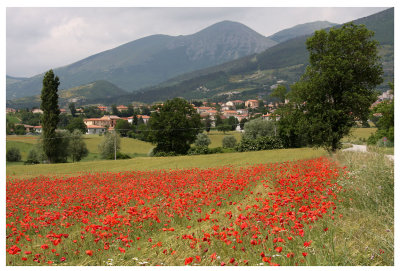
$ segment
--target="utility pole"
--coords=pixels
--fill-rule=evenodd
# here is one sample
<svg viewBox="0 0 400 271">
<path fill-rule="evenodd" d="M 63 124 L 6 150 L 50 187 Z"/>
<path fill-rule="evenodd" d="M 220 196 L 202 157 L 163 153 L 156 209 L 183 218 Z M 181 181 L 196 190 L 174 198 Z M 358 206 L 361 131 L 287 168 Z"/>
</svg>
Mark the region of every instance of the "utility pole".
<svg viewBox="0 0 400 271">
<path fill-rule="evenodd" d="M 116 135 L 117 137 L 115 128 L 114 126 L 114 157 L 115 159 L 113 160 L 116 160 Z"/>
</svg>

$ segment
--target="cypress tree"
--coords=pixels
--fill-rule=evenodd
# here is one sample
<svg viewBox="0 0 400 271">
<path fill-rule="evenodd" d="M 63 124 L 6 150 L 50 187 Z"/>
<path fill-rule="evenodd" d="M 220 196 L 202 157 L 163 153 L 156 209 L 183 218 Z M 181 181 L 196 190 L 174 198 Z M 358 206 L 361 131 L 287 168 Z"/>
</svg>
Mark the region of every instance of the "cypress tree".
<svg viewBox="0 0 400 271">
<path fill-rule="evenodd" d="M 58 104 L 58 95 L 57 93 L 60 82 L 58 77 L 54 75 L 53 70 L 49 70 L 45 75 L 43 79 L 43 85 L 41 93 L 41 110 L 43 110 L 42 121 L 42 132 L 43 150 L 49 162 L 52 163 L 57 162 L 58 143 L 62 142 L 56 138 L 56 128 L 59 121 L 59 116 L 60 112 Z"/>
</svg>

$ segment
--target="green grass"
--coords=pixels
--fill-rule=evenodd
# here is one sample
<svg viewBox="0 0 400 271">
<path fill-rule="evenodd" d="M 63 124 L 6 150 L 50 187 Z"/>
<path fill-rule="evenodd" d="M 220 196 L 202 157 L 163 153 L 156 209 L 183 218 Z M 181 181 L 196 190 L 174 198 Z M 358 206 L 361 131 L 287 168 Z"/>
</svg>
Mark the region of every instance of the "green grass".
<svg viewBox="0 0 400 271">
<path fill-rule="evenodd" d="M 342 141 L 342 142 L 358 144 L 365 144 L 369 136 L 374 133 L 378 129 L 376 128 L 353 128 L 349 136 L 343 138 Z"/>
<path fill-rule="evenodd" d="M 154 146 L 150 143 L 130 138 L 121 138 L 121 150 L 123 153 L 130 154 L 143 154 L 147 155 L 147 154 Z M 103 136 L 93 135 L 85 135 L 84 140 L 90 153 L 99 153 L 98 146 L 102 141 L 104 138 Z"/>
<path fill-rule="evenodd" d="M 381 154 L 373 153 L 340 152 L 334 157 L 338 162 L 347 167 L 348 175 L 341 178 L 340 183 L 344 188 L 341 194 L 342 202 L 338 204 L 336 218 L 341 214 L 343 218 L 330 221 L 326 225 L 331 232 L 332 237 L 321 235 L 320 242 L 325 243 L 328 248 L 329 255 L 323 256 L 316 262 L 320 265 L 325 262 L 330 265 L 366 265 L 370 266 L 381 265 L 394 265 L 394 163 Z M 317 250 L 315 255 L 319 255 Z"/>
<path fill-rule="evenodd" d="M 207 134 L 209 137 L 211 141 L 211 143 L 209 146 L 209 148 L 222 147 L 222 141 L 225 136 L 229 136 L 233 135 L 236 138 L 237 142 L 240 142 L 242 133 L 234 131 L 227 132 L 224 134 L 223 132 L 213 131 L 212 131 Z"/>
<path fill-rule="evenodd" d="M 287 149 L 237 153 L 230 153 L 206 155 L 166 157 L 138 157 L 133 159 L 121 160 L 105 160 L 60 164 L 20 165 L 11 165 L 6 167 L 6 172 L 7 176 L 20 178 L 25 177 L 31 177 L 41 175 L 55 175 L 78 174 L 84 172 L 106 172 L 104 171 L 115 172 L 137 170 L 165 169 L 200 168 L 216 167 L 226 165 L 244 166 L 248 164 L 256 164 L 274 162 L 279 162 L 319 157 L 327 153 L 321 149 L 300 148 L 298 149 Z"/>
<path fill-rule="evenodd" d="M 7 122 L 13 123 L 16 124 L 14 123 L 19 123 L 22 121 L 14 114 L 6 114 L 6 118 Z"/>
<path fill-rule="evenodd" d="M 6 146 L 6 150 L 7 150 L 13 147 L 18 148 L 21 154 L 21 159 L 25 161 L 29 152 L 33 147 L 34 145 L 29 143 L 16 141 L 7 141 Z"/>
</svg>

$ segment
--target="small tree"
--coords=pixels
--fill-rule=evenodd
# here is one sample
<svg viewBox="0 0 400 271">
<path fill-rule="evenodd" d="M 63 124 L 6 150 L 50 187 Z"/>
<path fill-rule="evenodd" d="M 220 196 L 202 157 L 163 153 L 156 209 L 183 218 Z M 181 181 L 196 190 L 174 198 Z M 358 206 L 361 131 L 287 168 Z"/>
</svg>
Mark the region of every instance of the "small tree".
<svg viewBox="0 0 400 271">
<path fill-rule="evenodd" d="M 128 121 L 123 119 L 118 119 L 115 126 L 115 130 L 123 137 L 126 137 L 129 131 L 131 131 L 132 128 Z"/>
<path fill-rule="evenodd" d="M 286 97 L 287 91 L 286 87 L 282 85 L 278 85 L 277 88 L 274 89 L 270 95 L 270 97 L 277 98 L 279 102 L 284 103 Z"/>
<path fill-rule="evenodd" d="M 43 85 L 41 93 L 41 110 L 43 110 L 42 121 L 42 134 L 43 144 L 42 144 L 44 152 L 47 157 L 48 161 L 51 163 L 55 162 L 58 155 L 58 151 L 60 140 L 56 136 L 56 130 L 59 120 L 59 116 L 60 112 L 58 104 L 58 87 L 60 83 L 58 77 L 54 75 L 53 71 L 49 70 L 45 75 L 43 79 Z"/>
<path fill-rule="evenodd" d="M 113 159 L 116 152 L 119 152 L 120 148 L 120 138 L 117 133 L 113 132 L 114 133 L 106 133 L 104 137 L 102 142 L 100 143 L 98 147 L 102 158 L 105 159 Z"/>
<path fill-rule="evenodd" d="M 70 102 L 69 107 L 72 117 L 75 117 L 76 113 L 76 110 L 75 103 L 71 103 Z"/>
<path fill-rule="evenodd" d="M 240 128 L 242 131 L 244 128 L 245 123 L 248 121 L 247 118 L 243 118 L 242 120 L 241 118 L 240 124 L 239 122 Z"/>
<path fill-rule="evenodd" d="M 80 130 L 77 129 L 72 132 L 68 148 L 69 155 L 71 158 L 73 162 L 77 161 L 81 161 L 80 160 L 88 155 L 88 150 L 84 141 L 83 142 L 82 134 Z"/>
<path fill-rule="evenodd" d="M 208 147 L 208 145 L 212 144 L 210 139 L 207 135 L 203 133 L 199 133 L 196 138 L 195 142 L 193 143 L 197 146 Z"/>
<path fill-rule="evenodd" d="M 237 126 L 239 123 L 239 122 L 235 117 L 231 116 L 228 119 L 227 124 L 231 127 L 229 127 L 231 131 L 232 131 L 236 130 Z"/>
<path fill-rule="evenodd" d="M 78 130 L 82 133 L 85 134 L 87 131 L 87 127 L 84 122 L 82 118 L 78 117 L 77 118 L 73 118 L 67 126 L 66 128 L 69 132 L 73 133 L 74 130 Z"/>
<path fill-rule="evenodd" d="M 209 115 L 207 115 L 204 121 L 204 124 L 206 132 L 209 133 L 211 129 L 212 122 Z"/>
<path fill-rule="evenodd" d="M 255 139 L 258 137 L 272 136 L 276 136 L 277 134 L 277 124 L 275 121 L 269 120 L 264 120 L 260 118 L 259 118 L 252 120 L 245 123 L 244 128 L 245 133 L 244 131 L 243 137 L 249 138 L 251 139 Z"/>
<path fill-rule="evenodd" d="M 21 161 L 21 156 L 20 151 L 19 149 L 15 147 L 12 147 L 8 149 L 6 153 L 6 161 L 11 162 L 17 162 Z"/>
<path fill-rule="evenodd" d="M 157 111 L 152 114 L 149 123 L 151 128 L 150 137 L 150 141 L 158 145 L 154 150 L 155 156 L 158 152 L 182 154 L 186 154 L 202 127 L 199 115 L 193 107 L 193 106 L 183 99 L 179 98 L 174 98 L 173 100 L 169 100 L 164 103 L 163 106 L 159 106 Z"/>
<path fill-rule="evenodd" d="M 236 138 L 235 137 L 230 135 L 231 136 L 226 136 L 224 137 L 222 142 L 223 148 L 234 148 L 236 146 L 237 142 Z"/>
<path fill-rule="evenodd" d="M 39 164 L 40 162 L 40 157 L 38 153 L 38 150 L 36 148 L 32 148 L 29 152 L 27 158 L 27 159 L 24 164 Z"/>
</svg>

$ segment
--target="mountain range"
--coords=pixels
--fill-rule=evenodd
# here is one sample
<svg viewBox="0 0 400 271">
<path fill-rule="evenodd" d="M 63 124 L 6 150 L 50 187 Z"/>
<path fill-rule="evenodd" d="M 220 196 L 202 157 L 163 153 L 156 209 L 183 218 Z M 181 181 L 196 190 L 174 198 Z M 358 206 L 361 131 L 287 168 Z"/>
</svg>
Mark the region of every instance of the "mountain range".
<svg viewBox="0 0 400 271">
<path fill-rule="evenodd" d="M 153 35 L 124 44 L 115 48 L 91 56 L 69 65 L 54 69 L 55 74 L 60 78 L 60 89 L 66 89 L 100 80 L 106 80 L 120 88 L 129 92 L 133 92 L 148 86 L 152 86 L 184 73 L 217 65 L 249 55 L 261 52 L 279 43 L 295 36 L 309 34 L 318 29 L 335 25 L 328 22 L 315 22 L 297 26 L 292 29 L 283 30 L 269 37 L 265 37 L 246 26 L 240 23 L 229 21 L 222 21 L 191 35 L 181 36 Z M 39 94 L 41 89 L 43 73 L 29 78 L 19 78 L 7 77 L 7 99 L 12 99 Z"/>
<path fill-rule="evenodd" d="M 197 61 L 204 63 L 216 58 L 222 63 L 191 71 L 188 67 L 184 72 L 177 72 L 177 76 L 168 78 L 150 86 L 138 89 L 128 89 L 134 93 L 120 93 L 108 97 L 92 95 L 84 98 L 86 103 L 125 104 L 135 101 L 149 103 L 157 101 L 162 101 L 175 97 L 182 97 L 188 99 L 211 99 L 215 101 L 224 100 L 228 97 L 233 99 L 262 98 L 267 99 L 272 88 L 279 82 L 289 87 L 293 83 L 297 81 L 303 73 L 308 63 L 308 52 L 305 45 L 306 40 L 314 31 L 323 28 L 340 27 L 328 22 L 317 22 L 300 25 L 279 32 L 267 38 L 238 23 L 225 21 L 209 27 L 195 34 L 187 36 L 169 37 L 182 41 L 194 36 L 197 40 L 198 51 L 187 51 L 187 48 L 196 48 L 185 45 L 185 59 L 189 55 Z M 374 38 L 380 42 L 379 50 L 384 70 L 384 76 L 385 82 L 377 88 L 383 90 L 387 88 L 387 83 L 393 81 L 394 75 L 394 8 L 383 11 L 354 21 L 355 24 L 364 24 L 369 29 L 375 32 Z M 199 45 L 203 39 L 212 42 L 212 33 L 222 33 L 223 31 L 226 36 L 225 40 L 229 40 L 227 49 L 216 50 L 212 45 Z M 257 45 L 247 42 L 239 42 L 240 38 L 233 29 L 240 29 L 238 33 L 245 31 L 262 45 Z M 7 98 L 9 98 L 9 86 L 18 86 L 33 79 L 7 77 Z M 103 58 L 111 53 L 107 51 L 72 64 L 80 67 L 85 61 L 91 63 L 91 58 Z M 167 57 L 158 56 L 159 66 L 168 65 L 185 66 L 188 62 L 177 62 L 165 64 Z M 18 99 L 8 103 L 16 107 L 33 100 L 32 98 Z M 238 48 L 247 48 L 246 52 L 240 51 L 247 56 L 239 57 Z M 162 72 L 163 69 L 155 69 L 153 73 Z M 127 43 L 134 44 L 147 38 Z M 113 49 L 118 51 L 128 44 Z M 72 69 L 71 65 L 60 69 Z M 83 97 L 78 91 L 75 96 Z M 269 47 L 264 50 L 259 49 L 263 46 Z M 117 88 L 126 89 L 115 84 Z M 95 89 L 92 89 L 91 94 L 95 93 Z M 150 35 L 149 40 L 155 37 Z M 230 57 L 234 60 L 227 61 Z M 110 63 L 113 58 L 109 58 Z"/>
<path fill-rule="evenodd" d="M 144 89 L 137 93 L 130 94 L 125 97 L 110 101 L 117 103 L 123 100 L 139 101 L 148 103 L 156 101 L 161 101 L 175 97 L 182 97 L 188 99 L 212 99 L 216 101 L 223 101 L 228 97 L 232 99 L 242 99 L 253 98 L 268 99 L 272 88 L 279 82 L 288 87 L 299 79 L 304 72 L 308 62 L 308 52 L 305 44 L 310 35 L 303 35 L 282 42 L 260 53 L 248 56 L 212 67 L 181 75 L 166 81 L 159 85 Z M 394 82 L 394 9 L 390 8 L 381 12 L 353 21 L 354 24 L 362 24 L 375 33 L 374 37 L 379 43 L 379 50 L 384 72 L 384 83 L 377 87 L 381 91 L 388 89 L 388 82 Z"/>
</svg>

